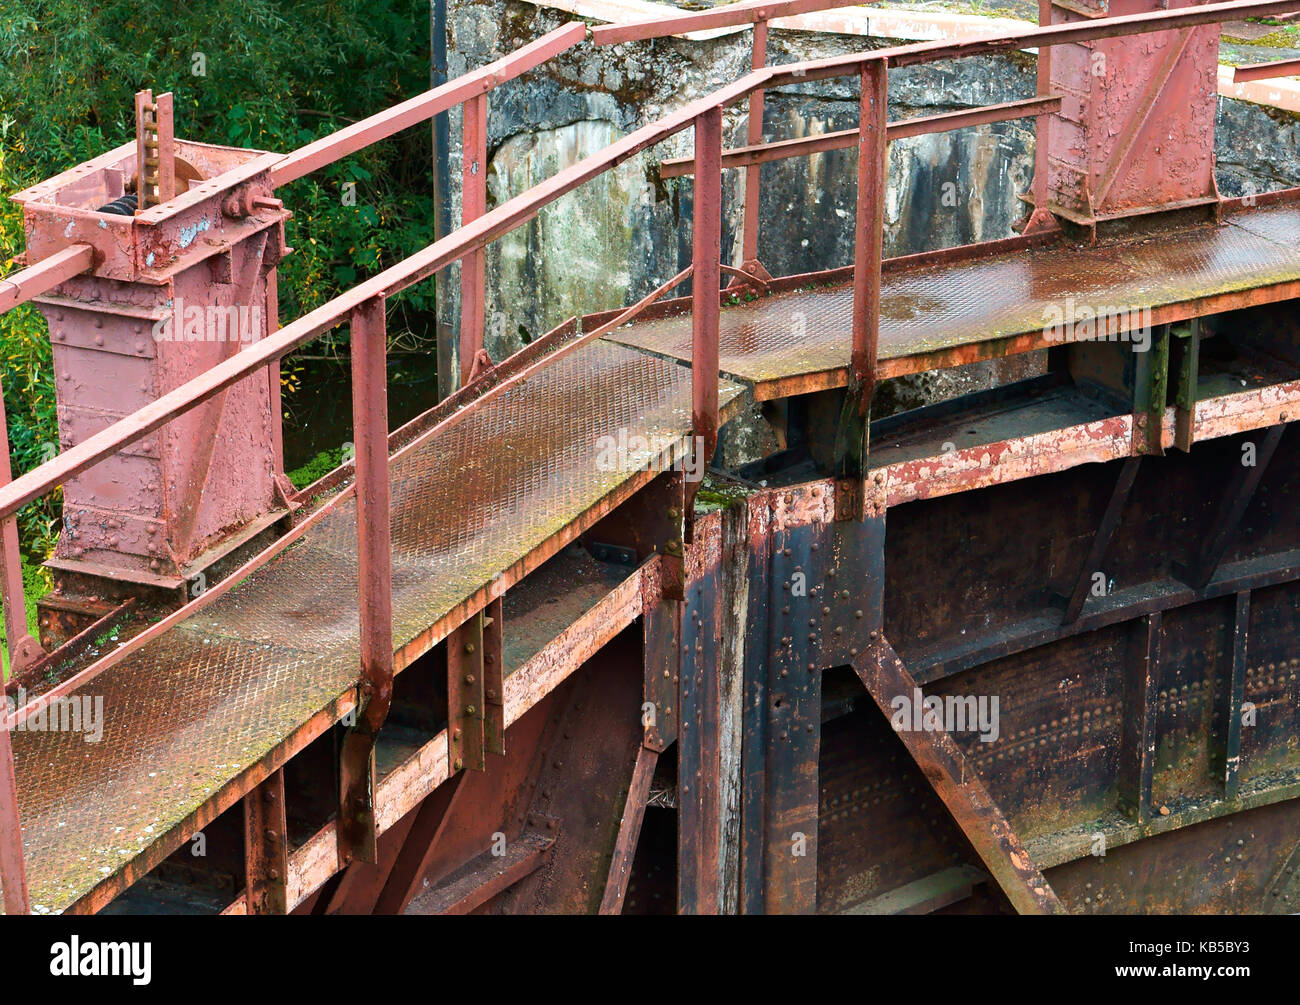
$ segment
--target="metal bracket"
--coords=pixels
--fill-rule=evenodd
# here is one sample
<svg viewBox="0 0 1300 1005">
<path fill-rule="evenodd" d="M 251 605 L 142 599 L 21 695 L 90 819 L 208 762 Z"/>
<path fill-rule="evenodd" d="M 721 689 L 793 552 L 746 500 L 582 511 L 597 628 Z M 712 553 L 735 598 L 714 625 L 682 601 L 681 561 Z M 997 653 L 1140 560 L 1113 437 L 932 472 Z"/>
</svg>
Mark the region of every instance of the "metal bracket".
<svg viewBox="0 0 1300 1005">
<path fill-rule="evenodd" d="M 486 769 L 484 657 L 484 617 L 481 611 L 452 632 L 447 641 L 448 719 L 448 737 L 449 759 L 452 772 L 467 768 L 481 771 Z"/>
</svg>

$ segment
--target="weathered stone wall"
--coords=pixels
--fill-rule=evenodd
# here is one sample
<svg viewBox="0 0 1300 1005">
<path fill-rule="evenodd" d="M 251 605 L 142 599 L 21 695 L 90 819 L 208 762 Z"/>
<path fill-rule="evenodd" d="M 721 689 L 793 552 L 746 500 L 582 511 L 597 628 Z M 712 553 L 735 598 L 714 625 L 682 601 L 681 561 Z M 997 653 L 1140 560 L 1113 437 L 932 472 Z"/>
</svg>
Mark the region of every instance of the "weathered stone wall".
<svg viewBox="0 0 1300 1005">
<path fill-rule="evenodd" d="M 693 140 L 688 129 L 558 201 L 531 222 L 489 248 L 489 350 L 496 358 L 576 313 L 623 305 L 651 290 L 689 263 L 691 179 L 655 181 L 652 168 L 660 159 L 691 154 Z M 570 53 L 492 93 L 489 127 L 490 202 L 501 202 L 704 92 L 736 79 L 749 69 L 749 34 L 740 33 L 702 42 L 669 39 Z M 891 149 L 885 253 L 892 255 L 1009 235 L 1023 208 L 1018 198 L 1032 175 L 1033 132 L 1021 122 L 899 141 Z M 805 272 L 851 262 L 856 154 L 846 149 L 764 166 L 760 257 L 777 273 Z M 1010 57 L 911 68 L 891 74 L 890 117 L 902 117 L 1033 95 L 1034 59 L 1016 53 Z M 568 15 L 509 0 L 452 0 L 449 10 L 449 71 L 453 76 L 489 62 L 564 22 Z M 777 89 L 766 96 L 765 135 L 791 138 L 853 127 L 857 117 L 857 80 L 847 79 Z M 790 62 L 886 45 L 886 40 L 773 31 L 768 60 Z M 739 258 L 741 172 L 726 173 L 723 247 Z M 744 144 L 744 107 L 729 110 L 724 124 L 726 145 Z M 453 118 L 450 174 L 456 190 L 459 178 L 459 119 Z M 453 192 L 453 219 L 458 218 L 459 193 Z M 449 321 L 459 308 L 447 303 Z"/>
<path fill-rule="evenodd" d="M 692 153 L 689 128 L 558 201 L 488 250 L 488 350 L 498 359 L 573 315 L 632 303 L 690 263 L 691 178 L 657 181 L 653 169 L 658 160 Z M 666 39 L 595 49 L 584 46 L 491 93 L 489 122 L 489 202 L 497 204 L 749 70 L 750 34 L 742 32 L 706 41 Z M 1033 121 L 1014 121 L 892 143 L 886 210 L 887 256 L 1011 236 L 1033 176 Z M 851 263 L 857 154 L 846 149 L 764 165 L 760 257 L 774 274 L 789 274 Z M 1002 56 L 932 64 L 890 72 L 889 115 L 895 119 L 1032 96 L 1035 91 L 1035 56 L 1016 51 Z M 1300 184 L 1300 124 L 1293 115 L 1222 99 L 1218 116 L 1219 184 L 1227 196 Z M 453 77 L 497 58 L 571 19 L 570 15 L 513 0 L 448 0 L 448 68 Z M 850 78 L 780 88 L 767 94 L 763 129 L 768 138 L 788 138 L 852 128 L 857 122 L 857 81 Z M 1026 359 L 1004 373 L 985 366 L 914 378 L 886 387 L 877 415 L 1021 375 Z M 773 30 L 769 43 L 769 63 L 787 63 L 890 45 L 891 40 Z M 739 264 L 741 172 L 729 171 L 724 178 L 724 250 Z M 460 122 L 453 116 L 451 132 L 452 221 L 459 220 Z M 746 109 L 729 109 L 723 124 L 725 146 L 744 144 Z M 440 310 L 455 331 L 459 282 L 454 273 Z"/>
</svg>

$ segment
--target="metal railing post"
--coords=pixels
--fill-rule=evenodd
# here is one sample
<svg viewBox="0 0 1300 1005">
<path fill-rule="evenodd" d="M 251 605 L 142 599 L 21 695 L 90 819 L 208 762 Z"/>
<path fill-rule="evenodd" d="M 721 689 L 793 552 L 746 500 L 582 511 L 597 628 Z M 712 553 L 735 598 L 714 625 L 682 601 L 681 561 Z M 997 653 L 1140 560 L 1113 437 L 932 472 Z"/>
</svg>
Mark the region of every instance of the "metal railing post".
<svg viewBox="0 0 1300 1005">
<path fill-rule="evenodd" d="M 840 477 L 858 482 L 853 498 L 852 516 L 860 520 L 867 515 L 866 479 L 871 399 L 875 388 L 878 353 L 881 271 L 883 252 L 884 202 L 887 180 L 887 63 L 875 58 L 864 63 L 860 75 L 860 111 L 851 350 L 849 391 L 845 406 L 846 428 L 853 430 L 840 463 Z"/>
<path fill-rule="evenodd" d="M 462 227 L 482 216 L 487 210 L 487 122 L 488 100 L 486 93 L 466 99 L 463 107 L 462 182 Z M 485 250 L 480 248 L 469 253 L 461 262 L 461 318 L 459 348 L 460 385 L 468 383 L 475 359 L 484 345 L 485 309 Z"/>
<path fill-rule="evenodd" d="M 860 124 L 859 136 L 852 329 L 851 383 L 858 396 L 859 414 L 867 417 L 874 385 L 878 350 L 881 264 L 883 255 L 883 215 L 886 180 L 887 70 L 883 60 L 871 60 L 864 64 L 861 73 Z"/>
<path fill-rule="evenodd" d="M 3 887 L 4 908 L 7 915 L 29 914 L 31 910 L 26 875 L 14 762 L 6 710 L 6 724 L 0 725 L 0 883 Z"/>
<path fill-rule="evenodd" d="M 355 451 L 361 682 L 356 721 L 345 738 L 340 758 L 341 796 L 339 838 L 341 860 L 375 861 L 376 823 L 373 810 L 373 755 L 375 739 L 386 718 L 391 700 L 394 665 L 392 622 L 392 564 L 390 518 L 385 300 L 375 296 L 352 311 L 352 387 Z"/>
<path fill-rule="evenodd" d="M 0 706 L 5 721 L 0 724 L 0 883 L 6 915 L 30 913 L 14 761 L 8 723 L 8 706 Z M 0 563 L 3 567 L 0 583 L 4 612 L 10 675 L 14 675 L 42 655 L 41 649 L 28 632 L 20 559 L 16 517 L 11 515 L 0 521 Z M 7 485 L 12 477 L 5 407 L 0 396 L 0 485 Z"/>
<path fill-rule="evenodd" d="M 718 439 L 718 408 L 721 226 L 721 175 L 722 111 L 719 105 L 698 114 L 694 126 L 695 168 L 693 209 L 692 348 L 692 424 L 695 448 L 703 451 L 703 460 L 696 463 L 706 465 L 712 457 Z"/>
<path fill-rule="evenodd" d="M 17 675 L 45 654 L 38 643 L 31 635 L 28 627 L 16 516 L 11 515 L 0 520 L 0 601 L 3 607 L 10 675 Z M 0 396 L 0 486 L 8 485 L 12 478 L 6 412 Z"/>
<path fill-rule="evenodd" d="M 754 164 L 747 167 L 745 173 L 745 199 L 743 223 L 742 264 L 758 260 L 761 181 L 761 165 Z M 764 89 L 758 88 L 750 96 L 748 114 L 747 141 L 751 146 L 762 142 L 764 102 Z M 768 32 L 768 21 L 762 20 L 754 23 L 753 30 L 751 69 L 756 70 L 765 67 Z"/>
</svg>

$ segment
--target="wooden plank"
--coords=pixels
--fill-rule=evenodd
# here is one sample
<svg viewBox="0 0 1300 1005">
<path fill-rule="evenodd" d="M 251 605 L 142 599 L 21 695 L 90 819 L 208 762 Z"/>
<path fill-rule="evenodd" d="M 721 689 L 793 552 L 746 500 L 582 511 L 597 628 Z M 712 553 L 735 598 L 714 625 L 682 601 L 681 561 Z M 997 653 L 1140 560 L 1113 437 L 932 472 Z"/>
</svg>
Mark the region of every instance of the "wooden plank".
<svg viewBox="0 0 1300 1005">
<path fill-rule="evenodd" d="M 1067 912 L 980 779 L 977 771 L 967 763 L 963 753 L 947 731 L 902 730 L 897 734 L 1016 910 L 1023 914 L 1062 914 Z M 853 666 L 882 713 L 889 719 L 893 714 L 893 698 L 898 695 L 913 696 L 920 688 L 882 633 L 868 656 Z"/>
<path fill-rule="evenodd" d="M 424 915 L 461 915 L 469 913 L 540 868 L 555 843 L 555 836 L 526 830 L 522 836 L 507 843 L 504 854 L 499 856 L 490 851 L 480 854 L 410 903 L 406 913 Z"/>
<path fill-rule="evenodd" d="M 916 915 L 927 914 L 965 899 L 970 896 L 975 886 L 988 881 L 988 875 L 973 866 L 958 865 L 927 876 L 854 905 L 840 912 L 847 915 Z"/>
</svg>

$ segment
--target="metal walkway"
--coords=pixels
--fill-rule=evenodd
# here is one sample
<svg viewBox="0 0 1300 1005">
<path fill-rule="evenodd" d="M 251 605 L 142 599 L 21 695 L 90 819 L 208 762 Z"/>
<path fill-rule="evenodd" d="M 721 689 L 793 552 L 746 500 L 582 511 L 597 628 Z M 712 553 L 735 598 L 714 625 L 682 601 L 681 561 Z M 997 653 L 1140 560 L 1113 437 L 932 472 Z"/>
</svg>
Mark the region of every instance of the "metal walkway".
<svg viewBox="0 0 1300 1005">
<path fill-rule="evenodd" d="M 96 744 L 73 732 L 16 732 L 13 737 L 33 910 L 62 911 L 120 871 L 357 683 L 358 630 L 355 508 L 350 498 L 250 579 L 72 692 L 104 700 L 104 735 Z M 691 397 L 689 357 L 690 314 L 634 323 L 543 368 L 455 418 L 399 457 L 392 466 L 394 641 L 399 650 L 615 492 L 634 472 L 662 460 L 658 452 L 635 453 L 619 471 L 596 464 L 597 438 L 623 430 L 661 443 L 679 442 L 691 432 Z M 883 277 L 881 359 L 897 359 L 1043 329 L 1045 309 L 1073 297 L 1077 303 L 1160 307 L 1300 279 L 1300 251 L 1286 242 L 1300 225 L 1300 210 L 1285 207 L 1240 214 L 1224 227 L 1200 226 L 1153 239 L 1086 248 L 1048 247 L 895 271 Z M 819 373 L 842 385 L 850 348 L 851 289 L 846 286 L 795 291 L 725 308 L 722 314 L 722 371 L 756 385 Z M 719 403 L 734 403 L 744 387 L 724 379 Z"/>
<path fill-rule="evenodd" d="M 1205 225 L 1091 247 L 1055 246 L 993 254 L 969 260 L 899 268 L 882 276 L 879 355 L 881 376 L 926 369 L 925 356 L 942 351 L 1043 331 L 1049 308 L 1061 309 L 1070 298 L 1077 304 L 1114 309 L 1143 306 L 1156 309 L 1300 279 L 1300 253 L 1293 240 L 1300 227 L 1300 208 L 1260 208 L 1231 217 L 1226 226 Z M 724 373 L 753 384 L 759 400 L 783 394 L 780 382 L 822 375 L 821 387 L 845 384 L 851 349 L 852 285 L 842 284 L 797 290 L 733 306 L 722 312 L 719 362 Z M 692 327 L 689 314 L 636 322 L 608 336 L 614 341 L 685 361 L 690 359 Z"/>
<path fill-rule="evenodd" d="M 355 506 L 349 498 L 286 551 L 226 594 L 71 693 L 104 698 L 103 735 L 98 743 L 71 732 L 14 732 L 13 741 L 33 910 L 40 913 L 64 910 L 124 867 L 359 681 Z M 598 341 L 582 347 L 462 414 L 395 461 L 392 466 L 394 641 L 398 650 L 607 497 L 635 473 L 661 460 L 660 451 L 630 452 L 622 469 L 605 471 L 596 463 L 598 437 L 624 429 L 653 443 L 678 443 L 690 432 L 690 373 L 669 361 Z M 724 380 L 719 389 L 723 405 L 736 399 L 742 388 Z"/>
</svg>

